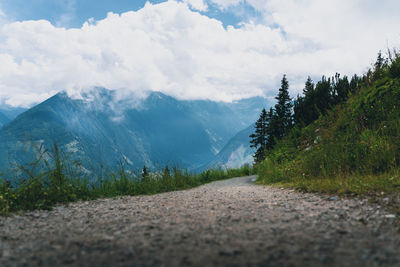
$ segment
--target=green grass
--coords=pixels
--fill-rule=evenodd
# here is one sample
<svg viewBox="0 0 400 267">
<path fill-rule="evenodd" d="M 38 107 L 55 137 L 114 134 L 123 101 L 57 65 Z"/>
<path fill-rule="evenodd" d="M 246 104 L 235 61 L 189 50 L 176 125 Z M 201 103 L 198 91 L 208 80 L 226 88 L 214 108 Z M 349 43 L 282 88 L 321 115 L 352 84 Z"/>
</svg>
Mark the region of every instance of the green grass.
<svg viewBox="0 0 400 267">
<path fill-rule="evenodd" d="M 400 176 L 398 172 L 393 172 L 376 175 L 369 175 L 355 174 L 343 177 L 338 176 L 325 178 L 296 178 L 282 182 L 270 183 L 270 184 L 282 187 L 292 188 L 306 192 L 313 192 L 344 195 L 375 195 L 383 192 L 388 193 L 392 193 L 400 191 Z"/>
<path fill-rule="evenodd" d="M 360 90 L 349 98 L 346 102 L 332 108 L 328 113 L 306 127 L 293 129 L 286 138 L 279 141 L 273 150 L 268 152 L 266 159 L 257 168 L 259 176 L 257 181 L 261 184 L 275 184 L 311 192 L 319 192 L 339 194 L 368 194 L 376 192 L 400 192 L 400 72 L 400 56 L 393 62 L 377 73 L 372 74 L 373 79 L 365 79 Z"/>
<path fill-rule="evenodd" d="M 122 163 L 117 172 L 110 172 L 91 180 L 74 164 L 67 161 L 55 146 L 54 151 L 50 153 L 46 151 L 41 152 L 41 157 L 33 163 L 26 166 L 19 166 L 17 173 L 22 177 L 17 184 L 10 184 L 6 179 L 0 180 L 0 215 L 6 215 L 10 213 L 22 210 L 49 209 L 57 204 L 66 203 L 82 200 L 91 200 L 101 198 L 109 198 L 119 196 L 126 196 L 145 195 L 192 188 L 200 185 L 219 180 L 250 175 L 253 170 L 247 165 L 237 169 L 224 169 L 220 168 L 208 170 L 200 174 L 192 174 L 174 167 L 172 171 L 167 171 L 150 173 L 143 178 L 139 172 L 125 169 Z"/>
</svg>

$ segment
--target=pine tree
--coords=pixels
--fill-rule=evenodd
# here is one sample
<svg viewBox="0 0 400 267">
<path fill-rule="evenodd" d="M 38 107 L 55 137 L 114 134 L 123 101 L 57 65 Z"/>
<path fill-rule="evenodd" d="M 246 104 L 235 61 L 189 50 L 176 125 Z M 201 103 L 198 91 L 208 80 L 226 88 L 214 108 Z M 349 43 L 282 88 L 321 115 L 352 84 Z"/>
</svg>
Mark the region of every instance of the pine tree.
<svg viewBox="0 0 400 267">
<path fill-rule="evenodd" d="M 251 140 L 250 143 L 251 143 L 250 147 L 255 148 L 257 149 L 254 155 L 254 159 L 255 163 L 259 163 L 265 159 L 265 155 L 267 144 L 267 133 L 268 115 L 265 109 L 263 109 L 258 120 L 256 121 L 255 126 L 255 133 L 250 135 Z"/>
<path fill-rule="evenodd" d="M 376 80 L 382 78 L 384 74 L 384 69 L 386 65 L 387 67 L 387 61 L 382 55 L 381 51 L 379 51 L 376 62 L 375 61 L 374 68 L 373 79 Z"/>
<path fill-rule="evenodd" d="M 274 109 L 271 107 L 268 113 L 267 112 L 267 117 L 268 123 L 266 131 L 267 136 L 266 145 L 266 149 L 269 150 L 273 149 L 273 148 L 276 143 L 276 139 L 275 139 L 277 135 L 276 128 L 277 130 L 277 117 Z"/>
<path fill-rule="evenodd" d="M 313 95 L 314 89 L 314 84 L 310 76 L 308 76 L 307 80 L 306 80 L 304 89 L 303 90 L 304 97 L 307 98 L 311 97 L 312 93 Z"/>
<path fill-rule="evenodd" d="M 148 176 L 148 171 L 146 166 L 144 166 L 142 170 L 142 176 L 143 178 L 147 178 Z"/>
<path fill-rule="evenodd" d="M 306 125 L 306 118 L 307 116 L 306 111 L 307 113 L 305 102 L 306 104 L 306 97 L 303 97 L 298 95 L 295 101 L 294 102 L 294 113 L 293 118 L 294 116 L 294 121 L 295 125 Z"/>
<path fill-rule="evenodd" d="M 385 60 L 382 56 L 382 54 L 380 50 L 377 57 L 377 59 L 374 65 L 375 69 L 376 70 L 380 70 L 384 65 L 385 64 Z"/>
<path fill-rule="evenodd" d="M 331 85 L 331 79 L 324 76 L 322 76 L 321 80 L 316 84 L 315 89 L 315 95 L 313 100 L 315 108 L 316 109 L 314 115 L 315 117 L 312 119 L 316 120 L 319 116 L 321 114 L 325 114 L 327 110 L 331 108 L 331 106 L 335 103 L 334 94 L 334 90 Z"/>
<path fill-rule="evenodd" d="M 319 113 L 316 106 L 316 90 L 315 85 L 313 81 L 310 77 L 308 77 L 306 82 L 305 83 L 305 88 L 303 89 L 304 95 L 303 111 L 304 113 L 303 117 L 303 121 L 304 125 L 307 125 L 314 121 L 314 120 L 318 118 L 319 114 Z"/>
<path fill-rule="evenodd" d="M 276 99 L 279 102 L 275 105 L 276 121 L 276 138 L 279 139 L 286 135 L 293 125 L 293 121 L 292 110 L 293 105 L 291 102 L 292 100 L 289 95 L 289 84 L 286 78 L 286 75 L 284 75 L 281 82 L 281 86 L 279 89 L 278 97 L 277 95 Z"/>
<path fill-rule="evenodd" d="M 340 78 L 340 74 L 339 73 L 335 73 L 337 74 L 332 78 L 332 86 L 331 84 L 334 93 L 335 103 L 336 104 L 344 102 L 346 100 L 347 100 L 349 92 L 350 92 L 350 87 L 349 82 L 347 76 L 345 76 L 342 78 Z"/>
</svg>

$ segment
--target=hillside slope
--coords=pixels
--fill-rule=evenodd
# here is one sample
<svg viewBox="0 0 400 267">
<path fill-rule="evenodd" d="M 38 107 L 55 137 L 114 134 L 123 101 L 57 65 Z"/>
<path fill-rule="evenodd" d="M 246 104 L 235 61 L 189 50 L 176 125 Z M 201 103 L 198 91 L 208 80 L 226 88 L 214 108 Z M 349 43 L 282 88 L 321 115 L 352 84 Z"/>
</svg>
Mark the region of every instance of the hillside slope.
<svg viewBox="0 0 400 267">
<path fill-rule="evenodd" d="M 370 72 L 364 76 L 359 91 L 349 97 L 347 101 L 332 108 L 326 116 L 321 116 L 318 120 L 304 128 L 297 127 L 292 130 L 287 137 L 281 140 L 272 151 L 268 152 L 266 160 L 259 167 L 259 181 L 266 184 L 275 183 L 282 183 L 299 188 L 312 191 L 352 193 L 362 193 L 387 191 L 392 192 L 400 189 L 400 81 L 400 56 L 391 63 Z"/>
</svg>

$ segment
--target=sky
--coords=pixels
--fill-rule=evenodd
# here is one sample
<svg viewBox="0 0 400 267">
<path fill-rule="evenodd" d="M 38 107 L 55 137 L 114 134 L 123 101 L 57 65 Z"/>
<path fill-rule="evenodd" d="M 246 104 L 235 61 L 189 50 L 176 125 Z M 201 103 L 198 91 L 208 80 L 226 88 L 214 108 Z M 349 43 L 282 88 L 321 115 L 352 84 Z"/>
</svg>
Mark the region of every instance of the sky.
<svg viewBox="0 0 400 267">
<path fill-rule="evenodd" d="M 66 91 L 75 98 L 96 86 L 116 90 L 123 96 L 144 97 L 149 91 L 158 91 L 182 99 L 208 99 L 218 101 L 230 101 L 253 96 L 276 96 L 282 76 L 286 74 L 290 84 L 290 92 L 293 97 L 300 93 L 308 76 L 317 81 L 322 75 L 333 76 L 337 71 L 343 75 L 364 74 L 373 63 L 379 50 L 385 51 L 389 48 L 400 48 L 400 0 L 333 0 L 329 1 L 309 0 L 161 0 L 154 1 L 128 0 L 0 0 L 0 102 L 13 106 L 29 107 L 46 99 L 60 91 Z"/>
</svg>

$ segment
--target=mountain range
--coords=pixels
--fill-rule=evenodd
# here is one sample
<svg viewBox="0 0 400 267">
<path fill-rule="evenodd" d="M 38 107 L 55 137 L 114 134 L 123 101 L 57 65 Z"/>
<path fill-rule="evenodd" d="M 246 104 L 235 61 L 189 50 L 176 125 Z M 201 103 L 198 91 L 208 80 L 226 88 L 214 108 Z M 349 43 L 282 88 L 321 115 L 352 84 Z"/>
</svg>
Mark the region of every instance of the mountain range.
<svg viewBox="0 0 400 267">
<path fill-rule="evenodd" d="M 144 165 L 154 170 L 162 168 L 165 164 L 176 165 L 189 170 L 200 170 L 218 165 L 229 167 L 237 167 L 252 160 L 248 137 L 251 132 L 252 125 L 257 118 L 262 108 L 270 104 L 266 98 L 256 97 L 227 103 L 204 100 L 179 100 L 158 92 L 152 92 L 145 99 L 119 98 L 116 92 L 102 88 L 95 88 L 78 99 L 71 98 L 64 92 L 59 93 L 19 115 L 0 129 L 0 170 L 6 170 L 17 164 L 27 164 L 37 157 L 37 148 L 52 149 L 53 144 L 57 144 L 70 160 L 79 161 L 84 170 L 90 173 L 96 173 L 101 169 L 111 169 L 123 162 L 130 168 L 139 169 Z"/>
<path fill-rule="evenodd" d="M 5 124 L 9 122 L 10 120 L 7 116 L 0 111 L 0 127 L 1 127 Z"/>
<path fill-rule="evenodd" d="M 27 108 L 18 107 L 14 107 L 4 104 L 0 103 L 0 128 L 7 123 L 11 121 L 17 117 L 17 116 L 27 110 L 25 109 Z"/>
</svg>

